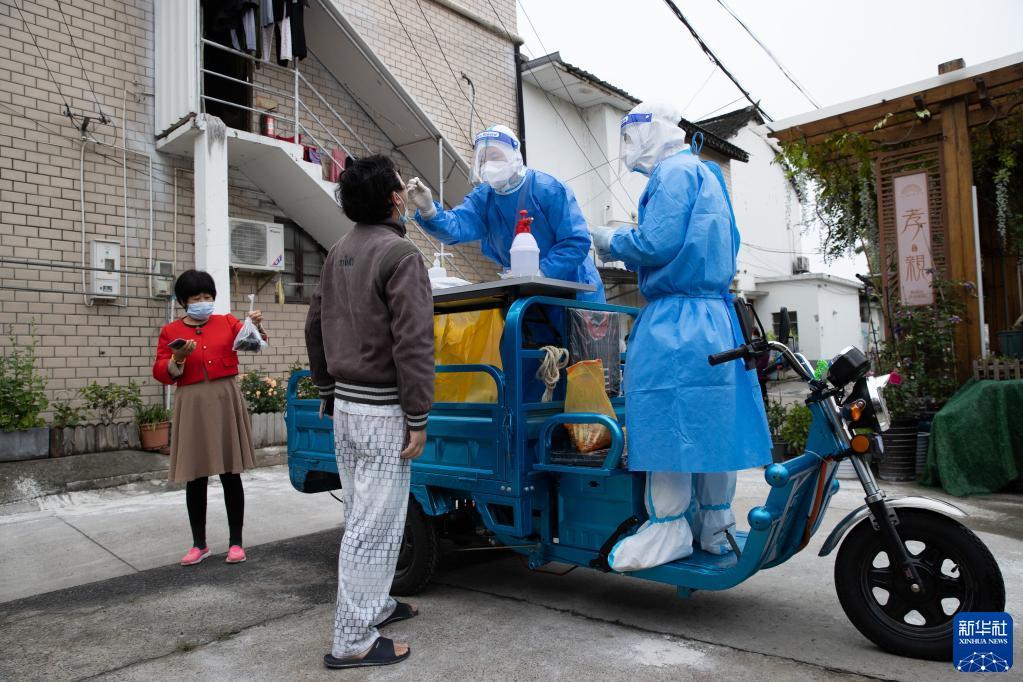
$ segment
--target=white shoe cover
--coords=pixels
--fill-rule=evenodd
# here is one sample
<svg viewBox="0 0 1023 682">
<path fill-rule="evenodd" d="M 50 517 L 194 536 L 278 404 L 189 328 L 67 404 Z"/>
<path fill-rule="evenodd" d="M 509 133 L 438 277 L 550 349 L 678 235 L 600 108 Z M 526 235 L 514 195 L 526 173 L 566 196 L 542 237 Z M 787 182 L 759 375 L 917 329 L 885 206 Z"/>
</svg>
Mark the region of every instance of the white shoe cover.
<svg viewBox="0 0 1023 682">
<path fill-rule="evenodd" d="M 697 501 L 699 505 L 698 520 L 700 547 L 707 553 L 722 555 L 732 551 L 731 547 L 723 530 L 728 529 L 734 534 L 735 520 L 731 505 L 735 493 L 737 472 L 723 472 L 719 473 L 694 474 Z"/>
<path fill-rule="evenodd" d="M 638 570 L 653 567 L 687 557 L 693 553 L 693 535 L 685 515 L 689 508 L 692 495 L 692 474 L 676 472 L 652 472 L 647 474 L 646 493 L 646 508 L 650 518 L 634 534 L 619 541 L 609 554 L 608 563 L 613 570 L 621 572 Z"/>
</svg>

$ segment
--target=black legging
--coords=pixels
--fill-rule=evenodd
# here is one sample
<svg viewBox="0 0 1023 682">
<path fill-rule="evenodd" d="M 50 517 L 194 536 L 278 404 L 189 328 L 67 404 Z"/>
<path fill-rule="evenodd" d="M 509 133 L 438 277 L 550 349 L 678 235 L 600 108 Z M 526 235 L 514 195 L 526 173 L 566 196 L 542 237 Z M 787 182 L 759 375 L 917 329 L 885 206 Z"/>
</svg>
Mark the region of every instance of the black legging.
<svg viewBox="0 0 1023 682">
<path fill-rule="evenodd" d="M 206 520 L 208 477 L 201 477 L 186 483 L 186 504 L 195 548 L 206 549 L 206 536 L 205 532 Z M 219 475 L 223 488 L 230 535 L 229 545 L 242 545 L 242 532 L 244 512 L 244 494 L 240 474 L 227 473 Z"/>
</svg>

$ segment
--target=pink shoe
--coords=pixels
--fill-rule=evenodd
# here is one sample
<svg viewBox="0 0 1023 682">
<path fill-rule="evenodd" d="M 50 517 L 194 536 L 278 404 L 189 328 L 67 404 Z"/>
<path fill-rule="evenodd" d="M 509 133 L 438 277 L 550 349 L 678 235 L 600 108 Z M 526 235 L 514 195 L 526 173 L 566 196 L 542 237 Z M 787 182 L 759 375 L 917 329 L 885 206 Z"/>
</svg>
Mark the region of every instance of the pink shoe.
<svg viewBox="0 0 1023 682">
<path fill-rule="evenodd" d="M 192 547 L 181 560 L 180 563 L 183 566 L 189 566 L 198 564 L 211 555 L 211 551 L 208 547 L 203 549 Z"/>
<path fill-rule="evenodd" d="M 232 564 L 246 561 L 246 555 L 244 549 L 238 545 L 231 545 L 227 554 L 226 563 Z"/>
</svg>

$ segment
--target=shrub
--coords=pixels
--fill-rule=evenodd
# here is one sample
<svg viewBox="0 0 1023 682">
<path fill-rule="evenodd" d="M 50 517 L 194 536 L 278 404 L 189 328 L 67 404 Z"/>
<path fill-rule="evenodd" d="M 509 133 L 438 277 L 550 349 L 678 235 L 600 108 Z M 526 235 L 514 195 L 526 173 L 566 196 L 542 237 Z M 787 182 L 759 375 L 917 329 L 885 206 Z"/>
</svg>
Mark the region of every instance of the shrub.
<svg viewBox="0 0 1023 682">
<path fill-rule="evenodd" d="M 102 425 L 111 425 L 123 410 L 136 408 L 141 405 L 141 388 L 132 380 L 126 385 L 114 384 L 113 383 L 102 386 L 94 382 L 80 389 L 80 393 L 86 403 L 87 408 L 93 411 Z"/>
<path fill-rule="evenodd" d="M 299 382 L 296 391 L 297 399 L 318 399 L 319 395 L 318 390 L 312 380 L 311 376 L 304 376 Z M 296 362 L 289 367 L 289 377 L 297 372 L 302 371 L 308 367 L 299 362 Z"/>
<path fill-rule="evenodd" d="M 140 405 L 135 408 L 135 414 L 136 420 L 139 425 L 146 425 L 163 423 L 171 420 L 172 411 L 159 404 L 152 404 L 150 405 Z"/>
<path fill-rule="evenodd" d="M 35 368 L 35 340 L 26 346 L 18 346 L 15 339 L 12 335 L 10 351 L 5 348 L 4 353 L 0 358 L 0 430 L 5 431 L 20 430 L 43 426 L 44 422 L 39 415 L 49 406 L 45 393 L 46 381 L 43 374 Z"/>
<path fill-rule="evenodd" d="M 66 428 L 79 426 L 86 420 L 86 409 L 72 406 L 69 401 L 61 401 L 54 404 L 54 409 L 53 426 L 57 428 Z"/>
<path fill-rule="evenodd" d="M 766 405 L 766 414 L 771 435 L 775 438 L 781 438 L 781 429 L 786 416 L 786 409 L 780 401 L 769 398 Z"/>
<path fill-rule="evenodd" d="M 963 322 L 966 297 L 975 296 L 973 283 L 945 280 L 935 272 L 932 279 L 935 299 L 933 304 L 921 306 L 903 306 L 897 301 L 890 301 L 893 337 L 887 340 L 882 352 L 881 365 L 885 371 L 897 371 L 902 377 L 902 383 L 886 389 L 886 401 L 893 419 L 915 417 L 921 410 L 939 410 L 958 388 L 955 372 L 956 350 L 954 343 L 955 327 Z"/>
<path fill-rule="evenodd" d="M 242 375 L 240 382 L 241 391 L 247 403 L 249 412 L 254 414 L 282 412 L 285 408 L 286 396 L 285 387 L 275 379 L 257 370 L 253 370 Z"/>
<path fill-rule="evenodd" d="M 805 450 L 813 414 L 805 404 L 797 403 L 790 406 L 785 415 L 785 419 L 780 428 L 780 436 L 787 441 L 794 452 L 801 453 Z"/>
</svg>

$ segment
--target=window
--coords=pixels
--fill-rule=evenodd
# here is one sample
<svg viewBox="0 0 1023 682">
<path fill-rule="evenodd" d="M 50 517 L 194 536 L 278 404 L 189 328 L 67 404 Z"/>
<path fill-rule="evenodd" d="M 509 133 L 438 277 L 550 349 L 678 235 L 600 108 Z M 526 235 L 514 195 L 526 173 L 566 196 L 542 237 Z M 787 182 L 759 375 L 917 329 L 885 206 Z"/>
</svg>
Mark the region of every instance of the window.
<svg viewBox="0 0 1023 682">
<path fill-rule="evenodd" d="M 790 335 L 792 339 L 798 339 L 799 334 L 798 331 L 797 312 L 789 309 L 788 314 L 790 326 Z M 781 314 L 780 311 L 772 314 L 773 331 L 775 338 L 780 339 L 781 325 Z"/>
<path fill-rule="evenodd" d="M 285 267 L 283 276 L 285 299 L 288 303 L 308 303 L 319 282 L 327 251 L 294 223 L 289 221 L 282 221 L 284 225 Z"/>
</svg>

